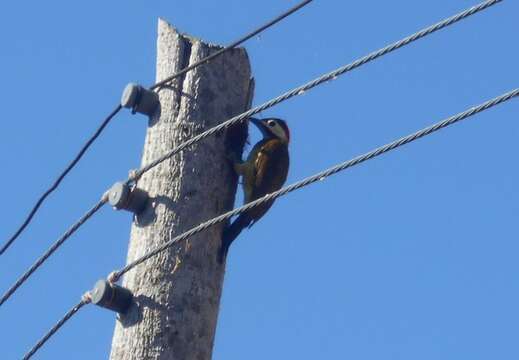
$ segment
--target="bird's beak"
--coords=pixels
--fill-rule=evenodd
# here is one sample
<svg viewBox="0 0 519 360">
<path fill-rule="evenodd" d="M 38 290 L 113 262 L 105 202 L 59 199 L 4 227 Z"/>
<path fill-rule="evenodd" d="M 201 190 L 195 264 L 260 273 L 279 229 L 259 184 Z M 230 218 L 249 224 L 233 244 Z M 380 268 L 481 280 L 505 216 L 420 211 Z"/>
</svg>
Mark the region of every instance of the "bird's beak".
<svg viewBox="0 0 519 360">
<path fill-rule="evenodd" d="M 264 121 L 260 120 L 261 119 L 253 118 L 252 117 L 248 119 L 262 132 L 262 133 L 265 137 L 268 133 L 268 130 L 266 126 L 265 125 Z"/>
</svg>

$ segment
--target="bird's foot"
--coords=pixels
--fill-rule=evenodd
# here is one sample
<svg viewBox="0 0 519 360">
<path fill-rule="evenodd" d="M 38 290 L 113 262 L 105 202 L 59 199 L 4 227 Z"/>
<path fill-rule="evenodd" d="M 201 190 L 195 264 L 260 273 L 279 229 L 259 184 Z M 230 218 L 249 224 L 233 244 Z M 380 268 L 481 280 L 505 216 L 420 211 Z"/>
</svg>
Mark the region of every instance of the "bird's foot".
<svg viewBox="0 0 519 360">
<path fill-rule="evenodd" d="M 239 175 L 243 175 L 243 163 L 241 160 L 240 156 L 235 152 L 227 152 L 226 157 L 235 172 Z"/>
</svg>

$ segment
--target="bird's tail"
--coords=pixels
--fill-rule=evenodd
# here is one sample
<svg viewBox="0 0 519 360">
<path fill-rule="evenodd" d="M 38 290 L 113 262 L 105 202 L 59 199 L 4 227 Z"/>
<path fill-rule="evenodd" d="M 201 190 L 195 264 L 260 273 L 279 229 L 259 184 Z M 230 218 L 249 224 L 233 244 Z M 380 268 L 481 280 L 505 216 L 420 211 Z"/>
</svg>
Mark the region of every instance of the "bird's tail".
<svg viewBox="0 0 519 360">
<path fill-rule="evenodd" d="M 222 243 L 219 255 L 219 261 L 222 263 L 226 256 L 230 246 L 234 240 L 238 237 L 242 230 L 250 225 L 252 221 L 247 214 L 240 214 L 232 223 L 227 225 L 223 232 L 222 237 Z"/>
</svg>

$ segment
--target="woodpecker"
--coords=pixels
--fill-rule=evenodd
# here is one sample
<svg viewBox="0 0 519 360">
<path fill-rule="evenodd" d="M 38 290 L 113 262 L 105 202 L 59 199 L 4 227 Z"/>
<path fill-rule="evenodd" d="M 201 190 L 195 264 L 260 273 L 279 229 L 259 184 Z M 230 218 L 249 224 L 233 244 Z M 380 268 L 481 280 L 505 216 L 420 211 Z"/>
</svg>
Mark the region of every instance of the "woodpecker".
<svg viewBox="0 0 519 360">
<path fill-rule="evenodd" d="M 276 118 L 259 119 L 251 118 L 250 120 L 261 132 L 264 138 L 256 144 L 249 154 L 246 161 L 231 159 L 235 172 L 242 177 L 242 183 L 244 194 L 244 204 L 248 203 L 280 189 L 286 181 L 289 167 L 289 155 L 288 146 L 290 138 L 290 134 L 286 121 Z M 224 229 L 222 237 L 222 246 L 220 252 L 220 262 L 225 257 L 231 244 L 245 227 L 250 227 L 266 213 L 275 201 L 272 200 L 249 210 L 241 214 L 230 224 Z"/>
</svg>

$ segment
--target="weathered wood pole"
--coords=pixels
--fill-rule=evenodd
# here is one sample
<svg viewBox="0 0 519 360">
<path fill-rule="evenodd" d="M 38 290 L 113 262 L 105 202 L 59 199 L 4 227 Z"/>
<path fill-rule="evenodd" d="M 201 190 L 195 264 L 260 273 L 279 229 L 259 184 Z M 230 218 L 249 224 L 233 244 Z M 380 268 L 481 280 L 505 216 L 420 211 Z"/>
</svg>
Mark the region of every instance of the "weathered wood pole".
<svg viewBox="0 0 519 360">
<path fill-rule="evenodd" d="M 202 233 L 140 265 L 125 276 L 122 284 L 135 294 L 135 303 L 126 315 L 119 317 L 116 323 L 110 360 L 146 359 L 177 360 L 207 360 L 211 357 L 225 267 L 218 263 L 217 258 L 223 223 Z M 143 176 L 138 183 L 139 187 L 149 192 L 152 199 L 144 212 L 132 224 L 128 255 L 128 262 L 133 260 L 155 247 L 198 224 L 231 209 L 234 203 L 237 180 L 225 155 L 231 148 L 241 154 L 247 135 L 247 124 L 241 124 L 224 132 L 208 138 L 172 157 Z M 252 93 L 250 66 L 245 49 L 235 49 L 173 81 L 170 86 L 160 91 L 161 109 L 150 119 L 141 164 L 147 163 L 186 140 L 246 110 Z M 157 82 L 221 48 L 181 34 L 164 20 L 159 20 L 158 31 Z"/>
</svg>

